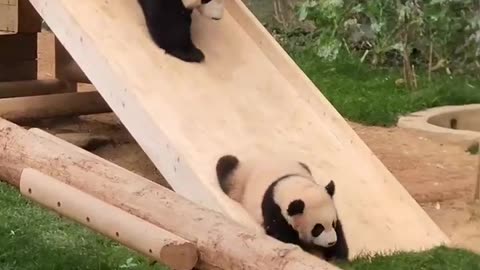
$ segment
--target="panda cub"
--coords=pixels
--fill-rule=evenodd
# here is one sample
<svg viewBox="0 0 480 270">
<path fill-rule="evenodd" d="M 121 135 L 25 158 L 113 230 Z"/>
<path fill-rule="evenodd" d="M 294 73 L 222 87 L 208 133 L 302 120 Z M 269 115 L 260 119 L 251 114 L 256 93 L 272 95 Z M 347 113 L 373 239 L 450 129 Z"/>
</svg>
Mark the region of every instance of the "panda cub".
<svg viewBox="0 0 480 270">
<path fill-rule="evenodd" d="M 220 20 L 223 16 L 224 4 L 223 0 L 137 0 L 143 12 L 148 31 L 151 37 L 158 47 L 162 48 L 168 54 L 187 62 L 202 62 L 205 58 L 203 52 L 194 45 L 191 36 L 191 24 L 192 20 L 191 15 L 194 9 L 198 10 L 200 14 L 214 20 Z"/>
<path fill-rule="evenodd" d="M 255 219 L 258 224 L 262 225 L 267 235 L 286 243 L 296 244 L 306 251 L 318 255 L 328 261 L 334 259 L 348 261 L 348 248 L 341 222 L 338 216 L 333 198 L 335 191 L 335 185 L 332 180 L 325 186 L 318 185 L 314 180 L 311 172 L 308 166 L 301 162 L 289 160 L 271 159 L 253 159 L 240 161 L 237 157 L 230 155 L 225 155 L 218 160 L 216 166 L 216 172 L 220 187 L 226 195 L 243 206 L 250 215 Z"/>
</svg>

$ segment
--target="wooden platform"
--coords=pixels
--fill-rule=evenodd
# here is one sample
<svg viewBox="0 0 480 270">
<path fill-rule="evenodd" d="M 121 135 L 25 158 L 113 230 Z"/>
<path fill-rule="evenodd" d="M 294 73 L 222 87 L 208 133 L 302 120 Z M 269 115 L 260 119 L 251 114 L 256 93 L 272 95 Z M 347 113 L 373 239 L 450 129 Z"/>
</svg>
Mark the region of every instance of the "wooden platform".
<svg viewBox="0 0 480 270">
<path fill-rule="evenodd" d="M 301 159 L 310 165 L 314 174 L 324 181 L 332 179 L 337 183 L 337 201 L 353 256 L 363 251 L 417 250 L 438 245 L 448 241 L 446 237 L 421 208 L 359 138 L 343 119 L 239 0 L 227 0 L 228 9 L 222 21 L 211 21 L 194 16 L 194 40 L 206 55 L 206 63 L 199 65 L 182 62 L 165 54 L 153 44 L 146 31 L 144 20 L 136 0 L 110 1 L 84 0 L 30 0 L 35 7 L 88 77 L 174 189 L 180 194 L 196 202 L 225 213 L 247 225 L 252 223 L 242 210 L 231 203 L 219 190 L 215 181 L 215 163 L 220 156 L 226 153 L 242 154 L 246 149 L 268 153 L 282 152 Z"/>
</svg>

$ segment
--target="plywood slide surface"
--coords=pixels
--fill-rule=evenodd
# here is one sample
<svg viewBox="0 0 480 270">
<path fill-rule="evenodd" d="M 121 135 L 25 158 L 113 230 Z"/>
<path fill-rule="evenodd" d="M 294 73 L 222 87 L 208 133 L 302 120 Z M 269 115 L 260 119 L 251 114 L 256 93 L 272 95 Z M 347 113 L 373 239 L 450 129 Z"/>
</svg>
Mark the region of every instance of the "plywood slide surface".
<svg viewBox="0 0 480 270">
<path fill-rule="evenodd" d="M 178 193 L 198 203 L 225 213 L 240 222 L 252 226 L 251 219 L 240 209 L 225 197 L 217 186 L 215 176 L 215 163 L 220 156 L 226 153 L 242 154 L 247 150 L 266 153 L 283 153 L 301 159 L 310 166 L 314 174 L 324 182 L 333 179 L 337 185 L 336 199 L 353 255 L 363 251 L 414 250 L 432 247 L 448 241 L 445 236 L 407 192 L 379 161 L 309 80 L 305 76 L 239 0 L 227 0 L 227 11 L 222 21 L 210 21 L 195 15 L 193 31 L 195 43 L 206 53 L 206 62 L 202 64 L 189 64 L 168 56 L 154 45 L 147 33 L 143 17 L 136 0 L 101 1 L 97 0 L 30 0 L 35 7 L 150 158 Z"/>
</svg>

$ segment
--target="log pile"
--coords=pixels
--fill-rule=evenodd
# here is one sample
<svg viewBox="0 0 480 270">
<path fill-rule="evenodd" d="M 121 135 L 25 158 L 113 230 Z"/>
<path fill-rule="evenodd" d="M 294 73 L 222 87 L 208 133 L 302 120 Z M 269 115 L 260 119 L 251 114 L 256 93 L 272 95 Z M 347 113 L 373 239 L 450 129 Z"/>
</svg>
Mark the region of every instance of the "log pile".
<svg viewBox="0 0 480 270">
<path fill-rule="evenodd" d="M 77 147 L 38 129 L 26 130 L 4 119 L 0 119 L 0 144 L 3 148 L 0 152 L 0 178 L 17 187 L 26 186 L 28 194 L 28 186 L 34 183 L 32 174 L 51 183 L 61 182 L 79 191 L 74 193 L 79 197 L 86 197 L 80 191 L 109 204 L 175 235 L 187 242 L 194 243 L 199 251 L 199 260 L 195 268 L 202 269 L 262 270 L 269 269 L 294 270 L 333 270 L 337 268 L 314 256 L 304 252 L 298 247 L 282 243 L 261 233 L 251 231 L 223 215 L 194 203 L 170 190 L 103 159 L 83 149 Z M 67 209 L 72 218 L 83 216 L 86 212 L 73 213 Z M 48 185 L 40 191 L 47 192 Z M 61 190 L 68 190 L 62 185 Z M 129 217 L 124 220 L 134 220 Z"/>
</svg>

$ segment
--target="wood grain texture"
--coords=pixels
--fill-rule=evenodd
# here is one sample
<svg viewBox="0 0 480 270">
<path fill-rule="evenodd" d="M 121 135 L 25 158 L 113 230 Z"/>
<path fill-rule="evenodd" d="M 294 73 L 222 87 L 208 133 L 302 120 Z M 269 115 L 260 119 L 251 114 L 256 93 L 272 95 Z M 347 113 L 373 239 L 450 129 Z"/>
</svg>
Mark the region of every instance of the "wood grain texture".
<svg viewBox="0 0 480 270">
<path fill-rule="evenodd" d="M 198 261 L 198 252 L 195 245 L 171 233 L 92 196 L 34 169 L 27 168 L 22 171 L 20 182 L 20 190 L 23 195 L 45 207 L 79 223 L 116 241 L 146 256 L 159 261 L 172 269 L 181 270 L 189 270 L 195 267 Z M 102 179 L 94 178 L 90 181 L 105 181 Z"/>
<path fill-rule="evenodd" d="M 18 30 L 18 0 L 0 0 L 0 36 L 5 35 L 16 34 Z"/>
<path fill-rule="evenodd" d="M 188 64 L 167 55 L 150 41 L 141 12 L 135 0 L 111 1 L 31 0 L 65 47 L 164 176 L 176 192 L 194 201 L 223 212 L 245 225 L 252 226 L 252 220 L 245 212 L 222 194 L 215 180 L 215 163 L 220 156 L 226 153 L 245 155 L 248 148 L 253 153 L 288 155 L 303 160 L 323 183 L 331 179 L 337 183 L 336 200 L 353 257 L 362 251 L 369 252 L 396 250 L 418 250 L 449 242 L 447 237 L 360 139 L 322 94 L 301 71 L 248 10 L 240 0 L 226 1 L 227 10 L 222 21 L 211 21 L 194 14 L 193 41 L 206 53 L 206 62 L 202 64 Z M 404 233 L 407 226 L 412 229 L 409 234 Z"/>
<path fill-rule="evenodd" d="M 87 91 L 89 92 L 64 93 L 35 96 L 7 98 L 0 99 L 0 117 L 7 119 L 16 123 L 23 123 L 44 118 L 61 117 L 66 117 L 111 112 L 111 109 L 97 91 Z"/>
<path fill-rule="evenodd" d="M 249 230 L 221 214 L 199 205 L 168 189 L 89 152 L 66 142 L 42 130 L 34 128 L 26 130 L 8 121 L 0 119 L 0 144 L 3 148 L 0 152 L 0 178 L 15 186 L 19 186 L 22 171 L 26 168 L 32 168 L 50 176 L 160 227 L 196 244 L 200 254 L 199 269 L 263 270 L 268 269 L 291 270 L 339 270 L 339 269 L 303 251 L 296 246 L 282 243 L 261 233 Z"/>
</svg>

